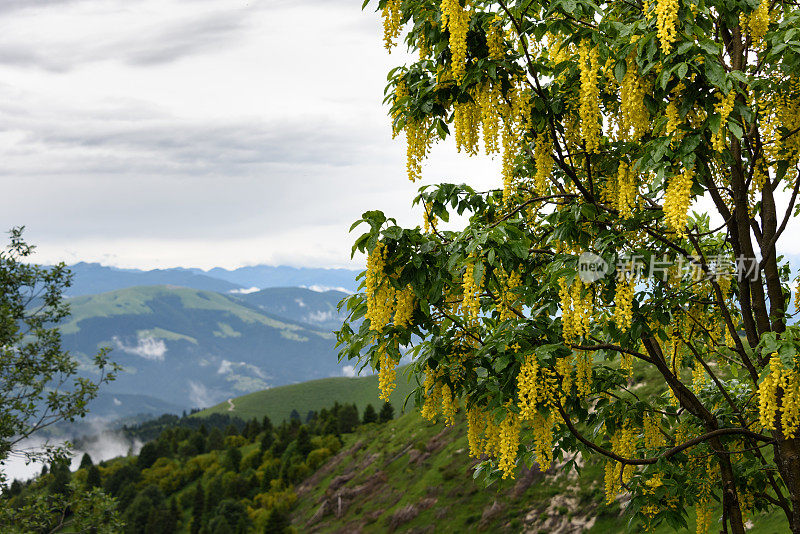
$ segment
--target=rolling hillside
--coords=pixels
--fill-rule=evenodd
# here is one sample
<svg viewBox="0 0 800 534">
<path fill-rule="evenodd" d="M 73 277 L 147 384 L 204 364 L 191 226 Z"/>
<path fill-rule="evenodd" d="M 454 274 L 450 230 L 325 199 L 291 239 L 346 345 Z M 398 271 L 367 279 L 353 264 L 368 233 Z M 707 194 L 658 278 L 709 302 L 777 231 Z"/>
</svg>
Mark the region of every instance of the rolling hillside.
<svg viewBox="0 0 800 534">
<path fill-rule="evenodd" d="M 332 331 L 341 327 L 345 314 L 339 314 L 337 307 L 340 300 L 348 295 L 344 292 L 331 290 L 322 292 L 296 287 L 282 287 L 280 288 L 268 288 L 257 292 L 237 295 L 235 297 L 246 303 L 266 312 L 311 325 L 320 329 Z"/>
<path fill-rule="evenodd" d="M 144 286 L 69 299 L 72 315 L 62 326 L 64 347 L 84 362 L 101 347 L 111 347 L 113 360 L 126 369 L 103 392 L 108 395 L 144 395 L 184 408 L 201 407 L 215 404 L 228 398 L 274 386 L 342 374 L 342 366 L 338 365 L 333 333 L 260 310 L 230 295 L 172 286 Z"/>
<path fill-rule="evenodd" d="M 266 415 L 275 423 L 288 419 L 292 410 L 296 410 L 303 417 L 311 410 L 317 411 L 323 408 L 332 406 L 335 402 L 356 404 L 360 412 L 370 403 L 378 410 L 382 402 L 378 397 L 378 382 L 377 375 L 360 377 L 335 377 L 278 387 L 253 393 L 232 399 L 233 409 L 227 401 L 197 413 L 193 417 L 203 417 L 214 413 L 229 414 L 247 420 L 254 418 L 260 419 Z M 398 380 L 397 389 L 392 393 L 390 401 L 399 413 L 406 398 L 416 385 L 405 380 L 404 367 L 399 367 L 398 372 Z"/>
</svg>

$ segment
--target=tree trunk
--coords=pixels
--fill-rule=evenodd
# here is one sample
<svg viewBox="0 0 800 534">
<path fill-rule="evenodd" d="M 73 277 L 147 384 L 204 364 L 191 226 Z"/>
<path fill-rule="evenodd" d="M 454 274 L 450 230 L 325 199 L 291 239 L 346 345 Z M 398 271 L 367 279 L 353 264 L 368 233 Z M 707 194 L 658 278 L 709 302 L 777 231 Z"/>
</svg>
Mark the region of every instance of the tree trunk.
<svg viewBox="0 0 800 534">
<path fill-rule="evenodd" d="M 788 490 L 792 511 L 788 518 L 792 534 L 800 534 L 800 494 L 800 438 L 785 439 L 781 436 L 776 438 L 775 453 L 775 460 L 780 474 Z"/>
</svg>

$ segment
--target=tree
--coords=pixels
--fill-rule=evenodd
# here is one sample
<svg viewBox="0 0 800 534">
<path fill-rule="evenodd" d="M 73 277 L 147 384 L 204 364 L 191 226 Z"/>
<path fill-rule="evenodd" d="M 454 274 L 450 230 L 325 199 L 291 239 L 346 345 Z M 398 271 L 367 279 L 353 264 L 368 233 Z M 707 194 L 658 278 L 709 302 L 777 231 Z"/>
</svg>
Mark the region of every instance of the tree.
<svg viewBox="0 0 800 534">
<path fill-rule="evenodd" d="M 378 420 L 378 416 L 372 404 L 368 404 L 365 408 L 362 416 L 362 420 L 363 424 L 373 423 Z"/>
<path fill-rule="evenodd" d="M 204 493 L 202 483 L 198 482 L 194 495 L 192 510 L 192 517 L 190 531 L 191 534 L 197 534 L 199 533 L 203 523 L 203 518 L 205 510 Z"/>
<path fill-rule="evenodd" d="M 81 469 L 88 468 L 94 465 L 90 455 L 88 453 L 84 453 L 81 459 L 81 461 L 79 467 Z"/>
<path fill-rule="evenodd" d="M 62 299 L 63 291 L 71 285 L 71 275 L 63 262 L 50 268 L 28 263 L 35 249 L 23 240 L 23 227 L 10 230 L 10 244 L 0 252 L 0 377 L 0 462 L 12 454 L 24 455 L 29 459 L 49 461 L 66 454 L 64 447 L 46 447 L 42 450 L 20 450 L 18 444 L 40 430 L 61 421 L 73 421 L 87 414 L 87 403 L 95 397 L 100 386 L 114 379 L 118 367 L 107 359 L 108 349 L 101 350 L 94 358 L 90 367 L 95 379 L 89 379 L 78 375 L 78 361 L 61 348 L 61 334 L 58 324 L 69 316 L 69 305 Z M 0 483 L 5 479 L 0 472 Z"/>
<path fill-rule="evenodd" d="M 88 468 L 87 473 L 86 483 L 89 489 L 98 488 L 102 486 L 102 481 L 101 474 L 98 467 L 96 465 L 92 465 Z"/>
<path fill-rule="evenodd" d="M 379 419 L 380 423 L 385 423 L 394 419 L 394 408 L 390 402 L 384 401 L 379 414 Z"/>
<path fill-rule="evenodd" d="M 343 404 L 338 411 L 338 433 L 348 433 L 353 431 L 359 423 L 359 419 L 358 410 L 355 404 Z"/>
<path fill-rule="evenodd" d="M 720 516 L 724 531 L 744 533 L 743 513 L 777 508 L 785 512 L 791 531 L 800 534 L 800 356 L 800 329 L 790 323 L 791 265 L 780 253 L 784 234 L 796 212 L 800 149 L 800 9 L 792 3 L 692 1 L 547 2 L 380 0 L 389 48 L 402 34 L 421 59 L 391 71 L 387 94 L 395 133 L 406 133 L 409 178 L 416 180 L 434 139 L 453 135 L 459 151 L 501 155 L 502 188 L 479 192 L 465 184 L 423 187 L 414 202 L 424 211 L 424 228 L 403 228 L 379 211 L 366 212 L 358 222 L 370 226 L 353 247 L 369 256 L 362 291 L 346 300 L 350 318 L 338 334 L 342 357 L 364 360 L 380 371 L 383 398 L 389 398 L 402 346 L 415 358 L 411 371 L 421 383 L 414 396 L 424 415 L 452 422 L 459 405 L 466 409 L 472 455 L 493 457 L 478 468 L 492 476 L 511 477 L 519 460 L 546 469 L 554 458 L 577 452 L 606 460 L 606 498 L 629 492 L 629 508 L 644 525 L 684 526 L 688 508 L 696 508 L 702 533 Z M 630 386 L 643 378 L 655 394 L 640 396 Z"/>
</svg>

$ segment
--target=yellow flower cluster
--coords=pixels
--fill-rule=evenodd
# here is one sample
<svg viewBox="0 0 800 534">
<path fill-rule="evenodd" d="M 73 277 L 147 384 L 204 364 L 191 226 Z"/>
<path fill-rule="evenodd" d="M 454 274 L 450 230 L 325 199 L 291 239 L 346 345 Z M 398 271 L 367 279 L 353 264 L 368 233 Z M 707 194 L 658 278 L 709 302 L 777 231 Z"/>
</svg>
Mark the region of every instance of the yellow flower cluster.
<svg viewBox="0 0 800 534">
<path fill-rule="evenodd" d="M 519 272 L 515 270 L 507 275 L 503 269 L 498 269 L 497 274 L 500 284 L 500 301 L 498 305 L 501 321 L 511 320 L 517 317 L 512 308 L 520 297 L 515 291 L 517 288 L 521 287 L 522 283 L 521 277 Z"/>
<path fill-rule="evenodd" d="M 472 321 L 477 320 L 480 310 L 480 294 L 483 283 L 483 276 L 482 274 L 480 280 L 476 280 L 474 275 L 475 267 L 474 259 L 475 255 L 473 254 L 469 256 L 473 261 L 469 262 L 466 267 L 462 279 L 463 300 L 462 305 L 466 318 Z"/>
<path fill-rule="evenodd" d="M 709 382 L 709 378 L 703 366 L 699 362 L 695 361 L 695 363 L 692 369 L 692 388 L 695 393 L 699 393 Z"/>
<path fill-rule="evenodd" d="M 746 18 L 745 23 L 741 26 L 747 28 L 751 37 L 752 42 L 757 46 L 763 45 L 762 41 L 767 31 L 770 21 L 769 4 L 768 0 L 761 0 L 757 8 L 748 16 L 741 17 Z"/>
<path fill-rule="evenodd" d="M 622 280 L 618 278 L 615 293 L 615 299 L 614 320 L 618 328 L 623 331 L 629 330 L 632 323 L 632 306 L 634 294 L 635 283 L 635 278 L 622 276 Z"/>
<path fill-rule="evenodd" d="M 457 149 L 460 153 L 463 149 L 468 155 L 477 155 L 479 150 L 479 144 L 481 120 L 481 108 L 476 102 L 471 101 L 454 104 L 454 135 Z"/>
<path fill-rule="evenodd" d="M 483 452 L 483 449 L 481 439 L 481 435 L 486 425 L 485 421 L 486 415 L 476 406 L 472 406 L 467 413 L 469 454 L 469 456 L 476 458 L 480 457 Z"/>
<path fill-rule="evenodd" d="M 534 153 L 535 168 L 534 181 L 534 187 L 536 195 L 541 196 L 545 196 L 549 190 L 550 178 L 554 164 L 552 153 L 553 147 L 549 136 L 543 132 L 536 139 L 536 143 Z"/>
<path fill-rule="evenodd" d="M 677 37 L 677 29 L 679 5 L 679 0 L 657 0 L 656 4 L 657 26 L 657 31 L 661 47 L 663 54 L 669 54 L 673 43 Z"/>
<path fill-rule="evenodd" d="M 406 134 L 407 150 L 407 158 L 406 167 L 409 180 L 413 182 L 421 178 L 422 168 L 422 163 L 426 157 L 432 145 L 433 140 L 430 132 L 431 120 L 427 119 L 422 121 L 407 120 L 404 130 Z"/>
<path fill-rule="evenodd" d="M 656 414 L 650 413 L 645 416 L 643 422 L 643 442 L 645 447 L 649 449 L 656 449 L 664 446 L 666 441 L 660 430 L 659 419 L 661 418 Z"/>
<path fill-rule="evenodd" d="M 462 8 L 460 0 L 442 0 L 440 6 L 442 14 L 442 23 L 449 31 L 449 43 L 451 54 L 452 72 L 455 79 L 459 85 L 465 73 L 467 50 L 467 36 L 470 20 L 470 13 L 466 10 L 470 2 L 467 0 L 466 5 Z"/>
<path fill-rule="evenodd" d="M 625 140 L 636 141 L 642 137 L 648 130 L 650 126 L 649 113 L 644 103 L 644 97 L 646 90 L 646 81 L 638 75 L 637 65 L 633 53 L 626 59 L 627 70 L 620 87 L 620 109 L 621 113 L 620 130 L 620 138 Z"/>
<path fill-rule="evenodd" d="M 765 430 L 775 430 L 778 412 L 781 411 L 781 428 L 785 437 L 794 438 L 797 434 L 797 430 L 800 423 L 800 373 L 795 369 L 785 369 L 778 355 L 773 355 L 770 360 L 770 373 L 759 386 L 759 407 L 760 423 Z"/>
<path fill-rule="evenodd" d="M 504 420 L 500 426 L 499 450 L 498 455 L 498 466 L 503 472 L 502 478 L 505 479 L 509 477 L 514 478 L 514 472 L 519 444 L 519 438 L 521 426 L 521 422 L 516 413 L 508 409 Z"/>
<path fill-rule="evenodd" d="M 591 352 L 581 351 L 578 355 L 576 365 L 576 388 L 578 396 L 587 397 L 591 392 L 592 370 L 593 357 Z"/>
<path fill-rule="evenodd" d="M 486 35 L 487 43 L 489 50 L 489 57 L 494 60 L 502 60 L 505 55 L 505 47 L 502 23 L 503 20 L 501 14 L 496 14 L 490 25 Z"/>
<path fill-rule="evenodd" d="M 621 492 L 623 484 L 630 482 L 634 472 L 634 466 L 625 464 L 624 469 L 622 464 L 613 460 L 607 460 L 605 467 L 605 478 L 604 476 L 606 502 L 610 505 Z M 632 458 L 636 449 L 636 433 L 630 424 L 627 421 L 611 438 L 612 451 L 625 458 Z"/>
<path fill-rule="evenodd" d="M 565 277 L 559 279 L 560 288 L 559 293 L 561 302 L 562 324 L 563 336 L 566 342 L 570 343 L 578 337 L 589 333 L 590 326 L 590 322 L 592 311 L 592 296 L 591 292 L 587 290 L 585 296 L 582 290 L 584 286 L 579 277 L 575 278 L 571 286 L 567 284 Z"/>
<path fill-rule="evenodd" d="M 586 40 L 582 40 L 579 47 L 580 85 L 580 105 L 579 110 L 581 135 L 586 145 L 586 150 L 590 152 L 597 152 L 600 143 L 601 129 L 601 120 L 599 104 L 600 100 L 600 94 L 598 84 L 599 62 L 599 51 L 597 47 L 590 48 L 591 43 Z"/>
<path fill-rule="evenodd" d="M 499 152 L 498 140 L 500 127 L 501 110 L 503 106 L 501 90 L 499 84 L 495 84 L 485 83 L 475 96 L 478 105 L 480 110 L 481 124 L 483 131 L 484 146 L 486 155 L 495 154 Z"/>
<path fill-rule="evenodd" d="M 370 330 L 381 331 L 385 325 L 389 323 L 394 310 L 395 292 L 393 288 L 386 278 L 384 271 L 386 257 L 388 252 L 384 244 L 379 241 L 367 258 L 366 287 L 366 295 L 367 311 L 364 317 L 370 321 Z"/>
<path fill-rule="evenodd" d="M 691 191 L 693 179 L 693 169 L 687 168 L 680 174 L 672 177 L 667 187 L 664 199 L 663 208 L 665 216 L 665 221 L 667 226 L 681 236 L 685 235 L 687 220 L 688 222 L 688 211 L 691 199 Z"/>
<path fill-rule="evenodd" d="M 396 309 L 394 317 L 394 325 L 400 327 L 405 327 L 411 324 L 415 303 L 415 297 L 413 288 L 408 284 L 403 290 L 396 292 Z"/>
<path fill-rule="evenodd" d="M 395 85 L 393 101 L 393 106 L 397 106 L 401 98 L 409 96 L 409 90 L 407 85 L 404 80 L 400 80 Z M 394 122 L 402 113 L 399 108 L 392 111 L 392 118 Z M 392 138 L 395 138 L 399 132 L 399 130 L 394 124 L 393 126 Z"/>
<path fill-rule="evenodd" d="M 555 369 L 557 374 L 561 377 L 561 387 L 562 391 L 569 393 L 571 390 L 573 382 L 572 372 L 574 367 L 574 354 L 570 353 L 569 355 L 561 358 L 557 358 Z"/>
<path fill-rule="evenodd" d="M 718 131 L 712 135 L 712 146 L 716 151 L 721 152 L 725 149 L 725 145 L 727 129 L 727 124 L 728 118 L 734 106 L 736 95 L 736 91 L 731 90 L 727 95 L 717 94 L 719 101 L 715 106 L 715 112 L 720 115 L 720 125 Z"/>
<path fill-rule="evenodd" d="M 620 370 L 624 372 L 629 381 L 633 376 L 633 355 L 626 353 L 620 353 Z"/>
<path fill-rule="evenodd" d="M 445 425 L 450 426 L 455 423 L 455 416 L 458 410 L 458 400 L 454 395 L 449 385 L 445 384 L 442 384 L 441 389 L 441 400 L 442 414 L 444 418 Z"/>
<path fill-rule="evenodd" d="M 380 393 L 379 398 L 383 400 L 388 401 L 396 386 L 396 369 L 397 363 L 389 354 L 384 345 L 380 348 L 379 365 L 379 385 Z"/>
<path fill-rule="evenodd" d="M 614 205 L 622 219 L 628 219 L 632 217 L 633 213 L 632 208 L 636 206 L 637 200 L 638 190 L 635 173 L 629 168 L 628 164 L 624 162 L 620 162 L 618 169 L 617 179 L 616 183 L 617 187 L 616 196 Z"/>
<path fill-rule="evenodd" d="M 514 478 L 514 472 L 520 440 L 520 435 L 522 420 L 511 408 L 510 403 L 506 407 L 505 417 L 500 424 L 496 424 L 492 415 L 484 412 L 478 407 L 469 408 L 467 415 L 470 456 L 477 458 L 484 454 L 498 459 L 498 464 L 503 473 L 502 478 Z"/>
<path fill-rule="evenodd" d="M 391 48 L 395 45 L 395 40 L 400 34 L 402 23 L 402 15 L 401 8 L 402 0 L 388 0 L 382 10 L 384 30 L 384 38 L 385 48 L 391 52 Z"/>
<path fill-rule="evenodd" d="M 555 424 L 555 419 L 554 410 L 552 410 L 546 415 L 536 413 L 531 421 L 531 428 L 534 440 L 534 450 L 540 471 L 546 471 L 550 468 L 553 457 L 553 431 Z"/>
<path fill-rule="evenodd" d="M 537 403 L 539 400 L 539 363 L 535 354 L 529 354 L 526 358 L 517 377 L 518 397 L 519 397 L 518 406 L 520 409 L 520 416 L 526 420 L 532 420 L 537 411 Z"/>
<path fill-rule="evenodd" d="M 695 507 L 696 511 L 696 534 L 706 534 L 710 532 L 712 524 L 714 521 L 714 515 L 713 502 L 707 497 L 702 497 Z"/>
<path fill-rule="evenodd" d="M 680 125 L 680 121 L 679 114 L 676 103 L 672 101 L 667 105 L 666 112 L 667 122 L 666 127 L 666 131 L 667 135 L 672 135 L 676 133 Z"/>
<path fill-rule="evenodd" d="M 423 385 L 423 389 L 425 394 L 425 400 L 421 409 L 421 416 L 433 422 L 435 420 L 438 413 L 438 408 L 441 398 L 441 384 L 436 381 L 433 371 L 428 369 L 425 375 L 425 380 Z"/>
</svg>

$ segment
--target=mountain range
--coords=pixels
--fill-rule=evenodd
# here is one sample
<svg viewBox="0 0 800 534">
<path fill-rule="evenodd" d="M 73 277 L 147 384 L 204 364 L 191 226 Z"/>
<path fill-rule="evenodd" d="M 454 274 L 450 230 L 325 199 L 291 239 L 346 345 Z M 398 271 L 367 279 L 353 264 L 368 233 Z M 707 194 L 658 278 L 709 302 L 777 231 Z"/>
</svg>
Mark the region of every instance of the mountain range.
<svg viewBox="0 0 800 534">
<path fill-rule="evenodd" d="M 173 285 L 223 293 L 242 293 L 272 287 L 304 287 L 320 290 L 335 289 L 351 293 L 357 289 L 356 277 L 359 271 L 342 269 L 300 268 L 284 266 L 267 266 L 263 265 L 247 267 L 231 270 L 216 268 L 206 271 L 195 268 L 177 268 L 146 270 L 117 268 L 93 263 L 80 262 L 69 266 L 74 275 L 72 286 L 65 292 L 69 296 L 89 295 L 138 286 L 157 285 Z"/>
<path fill-rule="evenodd" d="M 102 388 L 103 396 L 92 405 L 92 412 L 105 418 L 129 417 L 144 412 L 154 415 L 216 404 L 231 397 L 280 385 L 343 374 L 344 364 L 338 364 L 333 329 L 342 323 L 335 306 L 347 294 L 336 291 L 317 292 L 302 288 L 271 288 L 248 294 L 229 294 L 169 285 L 128 287 L 99 294 L 73 297 L 68 300 L 72 314 L 61 326 L 63 346 L 77 358 L 84 373 L 91 377 L 90 358 L 102 347 L 112 348 L 111 359 L 123 367 L 116 380 Z"/>
</svg>

